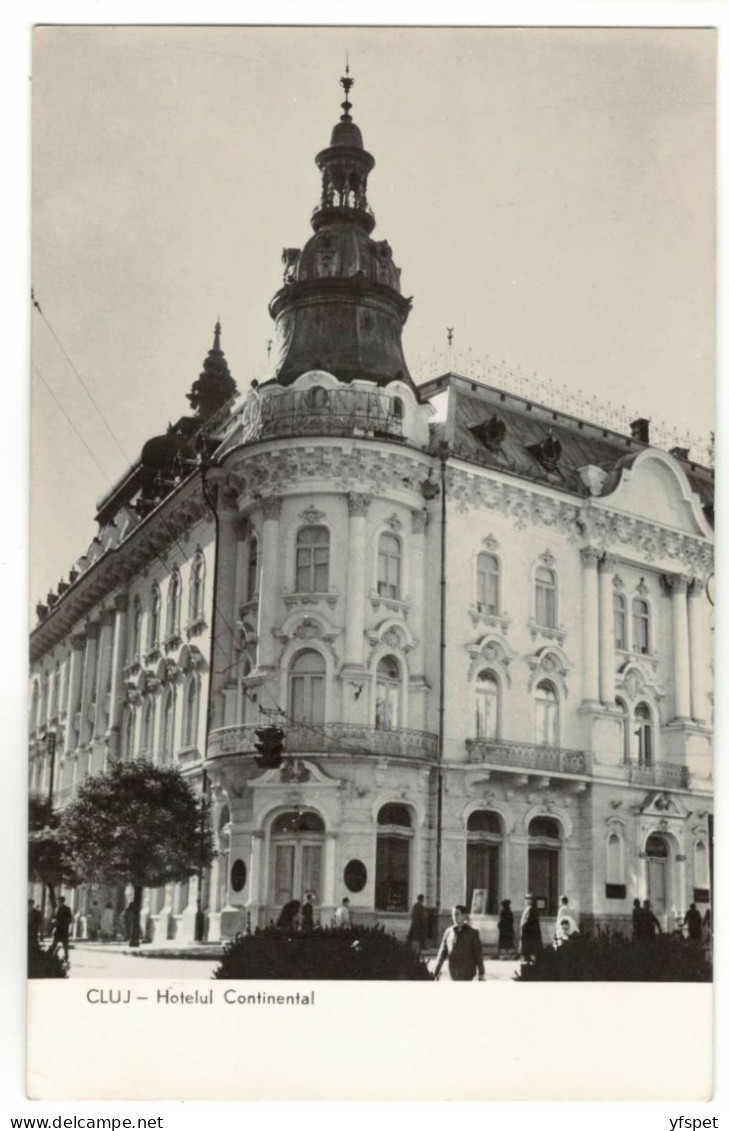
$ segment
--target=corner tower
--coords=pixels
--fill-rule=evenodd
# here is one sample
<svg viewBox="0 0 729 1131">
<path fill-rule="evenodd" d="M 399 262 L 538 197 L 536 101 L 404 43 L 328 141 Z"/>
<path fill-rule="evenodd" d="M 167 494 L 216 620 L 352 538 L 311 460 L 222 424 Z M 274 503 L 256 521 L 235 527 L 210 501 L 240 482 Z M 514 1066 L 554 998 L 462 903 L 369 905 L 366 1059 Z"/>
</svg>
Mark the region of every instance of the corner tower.
<svg viewBox="0 0 729 1131">
<path fill-rule="evenodd" d="M 382 385 L 397 379 L 412 383 L 403 354 L 401 336 L 412 302 L 400 294 L 400 271 L 394 263 L 389 243 L 370 238 L 376 221 L 367 200 L 367 181 L 376 161 L 365 149 L 360 128 L 351 120 L 349 94 L 354 81 L 347 70 L 340 82 L 345 93 L 340 120 L 333 128 L 330 144 L 317 155 L 316 162 L 322 176 L 322 196 L 311 217 L 314 234 L 302 249 L 284 249 L 284 283 L 268 307 L 276 326 L 277 358 L 275 376 L 281 385 L 290 385 L 301 373 L 323 368 L 345 382 L 364 378 Z"/>
</svg>

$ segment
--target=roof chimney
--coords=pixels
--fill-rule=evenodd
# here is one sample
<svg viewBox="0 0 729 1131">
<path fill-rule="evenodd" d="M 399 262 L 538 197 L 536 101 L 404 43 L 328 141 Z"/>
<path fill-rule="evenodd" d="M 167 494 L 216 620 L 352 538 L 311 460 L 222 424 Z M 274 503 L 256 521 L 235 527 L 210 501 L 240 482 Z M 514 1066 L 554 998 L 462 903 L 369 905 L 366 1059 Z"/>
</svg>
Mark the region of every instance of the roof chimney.
<svg viewBox="0 0 729 1131">
<path fill-rule="evenodd" d="M 671 448 L 669 454 L 678 459 L 688 461 L 689 457 L 689 448 L 676 446 Z"/>
<path fill-rule="evenodd" d="M 643 418 L 639 418 L 631 422 L 631 438 L 641 443 L 645 444 L 649 444 L 649 429 L 650 423 L 649 419 Z"/>
</svg>

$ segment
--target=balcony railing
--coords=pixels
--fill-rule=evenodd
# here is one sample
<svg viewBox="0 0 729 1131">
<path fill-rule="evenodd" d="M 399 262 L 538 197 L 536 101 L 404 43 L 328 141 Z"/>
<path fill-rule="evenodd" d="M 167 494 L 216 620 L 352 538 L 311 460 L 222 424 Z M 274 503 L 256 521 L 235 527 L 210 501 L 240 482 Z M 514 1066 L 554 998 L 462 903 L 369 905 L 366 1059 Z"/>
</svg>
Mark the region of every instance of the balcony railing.
<svg viewBox="0 0 729 1131">
<path fill-rule="evenodd" d="M 588 764 L 585 752 L 547 746 L 500 740 L 470 739 L 465 741 L 469 762 L 504 767 L 511 769 L 545 773 L 586 774 L 588 770 Z"/>
<path fill-rule="evenodd" d="M 402 438 L 402 417 L 393 412 L 393 400 L 384 393 L 352 388 L 336 389 L 315 388 L 303 391 L 289 391 L 276 396 L 267 397 L 262 404 L 261 438 L 309 435 L 326 435 L 343 436 L 357 434 Z"/>
<path fill-rule="evenodd" d="M 292 754 L 355 754 L 436 760 L 438 751 L 438 738 L 435 734 L 406 728 L 380 729 L 373 726 L 345 723 L 328 723 L 313 725 L 297 724 L 285 725 L 285 752 Z M 208 757 L 215 757 L 223 755 L 255 753 L 256 730 L 263 724 L 223 727 L 211 732 L 208 745 Z"/>
<path fill-rule="evenodd" d="M 647 766 L 631 763 L 627 764 L 628 780 L 632 783 L 647 786 L 681 789 L 690 788 L 690 772 L 686 766 L 663 762 L 659 762 L 653 765 Z"/>
</svg>

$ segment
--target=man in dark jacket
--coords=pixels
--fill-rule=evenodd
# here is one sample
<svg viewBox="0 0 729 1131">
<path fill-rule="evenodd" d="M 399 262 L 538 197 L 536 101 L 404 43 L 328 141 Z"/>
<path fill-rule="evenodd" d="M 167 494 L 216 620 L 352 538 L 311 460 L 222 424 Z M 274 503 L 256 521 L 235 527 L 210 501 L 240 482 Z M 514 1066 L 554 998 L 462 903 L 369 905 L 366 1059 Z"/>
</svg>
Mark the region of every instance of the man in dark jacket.
<svg viewBox="0 0 729 1131">
<path fill-rule="evenodd" d="M 411 921 L 407 939 L 413 946 L 417 953 L 419 954 L 425 946 L 427 941 L 427 912 L 424 901 L 426 896 L 419 894 L 411 912 Z"/>
<path fill-rule="evenodd" d="M 697 909 L 695 903 L 692 902 L 684 917 L 683 924 L 687 929 L 688 939 L 699 946 L 702 942 L 702 921 L 700 912 Z"/>
<path fill-rule="evenodd" d="M 53 920 L 53 934 L 50 952 L 55 953 L 58 948 L 62 949 L 66 963 L 69 956 L 69 938 L 71 925 L 73 917 L 71 910 L 66 903 L 65 899 L 62 895 L 59 899 Z"/>
<path fill-rule="evenodd" d="M 467 908 L 463 905 L 455 905 L 452 912 L 453 925 L 445 931 L 436 961 L 434 973 L 436 979 L 447 957 L 450 979 L 471 981 L 478 972 L 478 980 L 484 980 L 485 976 L 482 947 L 479 933 L 466 922 Z"/>
</svg>

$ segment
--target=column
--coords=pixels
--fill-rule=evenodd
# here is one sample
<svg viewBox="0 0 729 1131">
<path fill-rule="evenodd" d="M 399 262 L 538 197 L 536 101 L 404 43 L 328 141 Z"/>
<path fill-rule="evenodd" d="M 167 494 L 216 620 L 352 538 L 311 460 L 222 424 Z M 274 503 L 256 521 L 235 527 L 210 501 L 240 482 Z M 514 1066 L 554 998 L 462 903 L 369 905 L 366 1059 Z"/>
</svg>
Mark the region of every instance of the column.
<svg viewBox="0 0 729 1131">
<path fill-rule="evenodd" d="M 110 684 L 110 703 L 108 723 L 110 735 L 110 755 L 113 762 L 118 758 L 120 749 L 120 734 L 124 702 L 124 668 L 126 660 L 128 592 L 117 593 L 114 599 L 114 628 L 111 661 Z"/>
<path fill-rule="evenodd" d="M 694 579 L 689 591 L 688 602 L 688 621 L 690 672 L 690 698 L 692 718 L 700 723 L 705 721 L 706 700 L 705 671 L 706 656 L 703 629 L 703 617 L 704 613 L 703 596 L 705 585 L 704 580 Z"/>
<path fill-rule="evenodd" d="M 600 634 L 600 699 L 604 705 L 610 707 L 615 705 L 615 651 L 614 628 L 614 571 L 616 560 L 614 556 L 605 554 L 601 561 L 599 574 Z"/>
<path fill-rule="evenodd" d="M 217 729 L 225 724 L 225 702 L 223 689 L 237 678 L 235 645 L 236 633 L 236 612 L 235 605 L 238 527 L 237 497 L 227 491 L 222 497 L 222 503 L 218 512 L 218 547 L 215 567 L 217 571 L 216 604 L 213 627 L 216 656 L 215 669 L 211 674 L 212 716 L 210 729 Z"/>
<path fill-rule="evenodd" d="M 86 638 L 84 634 L 79 633 L 71 635 L 71 643 L 70 668 L 68 682 L 67 719 L 65 753 L 70 754 L 76 747 L 80 739 L 80 726 L 77 720 L 80 704 L 80 696 Z"/>
<path fill-rule="evenodd" d="M 674 712 L 676 721 L 687 721 L 690 717 L 690 678 L 687 594 L 687 581 L 686 575 L 669 575 L 665 580 L 671 595 L 673 628 L 674 690 Z"/>
<path fill-rule="evenodd" d="M 322 915 L 322 925 L 326 925 L 340 897 L 335 891 L 335 873 L 337 838 L 337 833 L 333 831 L 327 831 L 325 835 L 323 870 L 323 890 L 320 897 L 321 901 L 320 911 Z"/>
<path fill-rule="evenodd" d="M 582 563 L 582 622 L 583 644 L 583 702 L 589 704 L 597 704 L 599 700 L 599 641 L 598 618 L 598 585 L 597 564 L 601 555 L 599 550 L 593 547 L 583 547 L 580 552 Z"/>
<path fill-rule="evenodd" d="M 98 681 L 96 699 L 96 708 L 94 724 L 94 736 L 103 737 L 108 727 L 110 719 L 110 707 L 107 711 L 107 698 L 110 688 L 112 662 L 113 640 L 116 615 L 113 609 L 102 611 L 100 621 L 101 625 L 100 630 L 97 661 L 98 667 Z"/>
<path fill-rule="evenodd" d="M 261 556 L 257 630 L 258 636 L 257 669 L 275 669 L 276 649 L 276 641 L 273 635 L 275 625 L 279 600 L 279 530 L 282 501 L 280 497 L 272 497 L 262 501 L 263 525 L 261 543 Z"/>
<path fill-rule="evenodd" d="M 348 497 L 349 525 L 346 588 L 346 628 L 345 667 L 363 669 L 364 663 L 365 581 L 367 561 L 366 534 L 366 515 L 372 496 L 350 493 Z"/>
<path fill-rule="evenodd" d="M 97 645 L 100 632 L 100 622 L 89 622 L 86 627 L 86 647 L 85 651 L 81 697 L 79 736 L 79 744 L 83 745 L 91 739 L 92 735 L 93 721 L 91 715 L 91 709 L 94 698 L 98 693 L 96 674 Z"/>
<path fill-rule="evenodd" d="M 424 666 L 423 640 L 425 611 L 424 607 L 425 577 L 425 538 L 428 515 L 425 508 L 412 512 L 409 569 L 409 596 L 410 609 L 409 620 L 416 643 L 410 662 L 412 676 L 422 675 Z"/>
<path fill-rule="evenodd" d="M 261 907 L 265 901 L 263 869 L 262 868 L 264 831 L 256 829 L 251 832 L 251 849 L 248 881 L 249 885 L 249 894 L 248 907 L 251 918 L 251 926 L 254 930 L 258 923 Z"/>
</svg>

